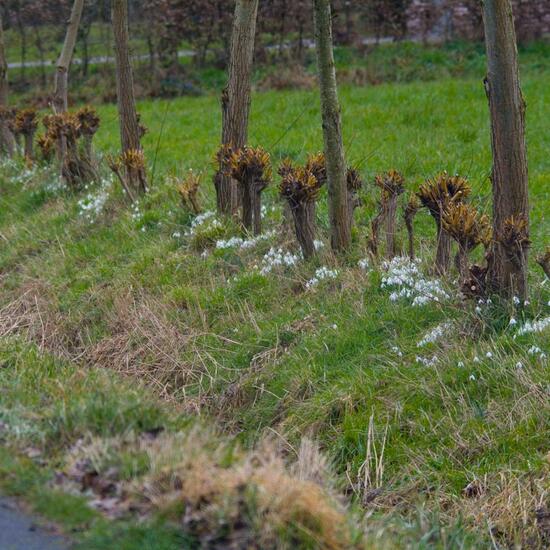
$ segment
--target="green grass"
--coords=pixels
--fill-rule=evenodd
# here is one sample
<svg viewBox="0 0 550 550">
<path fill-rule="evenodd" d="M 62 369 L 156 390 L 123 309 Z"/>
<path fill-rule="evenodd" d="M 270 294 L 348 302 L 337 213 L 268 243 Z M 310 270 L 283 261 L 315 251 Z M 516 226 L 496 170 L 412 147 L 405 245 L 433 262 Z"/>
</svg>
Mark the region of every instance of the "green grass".
<svg viewBox="0 0 550 550">
<path fill-rule="evenodd" d="M 549 317 L 550 290 L 532 261 L 530 303 L 522 308 L 506 302 L 481 307 L 455 299 L 419 307 L 389 300 L 390 290 L 382 288 L 380 270 L 360 271 L 356 261 L 366 256 L 366 238 L 376 199 L 373 175 L 393 167 L 404 173 L 410 190 L 443 168 L 470 178 L 474 202 L 490 213 L 490 150 L 487 106 L 481 81 L 444 79 L 434 82 L 341 88 L 344 135 L 348 161 L 359 164 L 367 184 L 356 220 L 353 249 L 347 259 L 333 257 L 326 246 L 313 261 L 263 277 L 252 270 L 271 246 L 292 246 L 282 233 L 250 250 L 213 250 L 203 259 L 201 252 L 212 247 L 213 240 L 238 234 L 232 222 L 185 237 L 192 217 L 180 209 L 176 192 L 165 176 L 192 169 L 205 172 L 203 202 L 214 207 L 211 159 L 220 135 L 217 98 L 211 96 L 139 103 L 139 110 L 150 131 L 143 142 L 154 182 L 151 194 L 140 202 L 141 217 L 134 220 L 118 189 L 112 192 L 105 211 L 93 225 L 78 216 L 77 195 L 44 189 L 54 176 L 48 171 L 17 177 L 21 167 L 4 167 L 0 228 L 4 243 L 0 251 L 4 306 L 22 295 L 20 303 L 1 316 L 20 320 L 19 338 L 30 336 L 35 344 L 78 364 L 62 367 L 48 355 L 6 347 L 2 355 L 2 421 L 17 428 L 23 442 L 38 443 L 58 457 L 84 433 L 100 439 L 171 422 L 171 431 L 185 430 L 187 419 L 173 412 L 180 406 L 197 411 L 250 449 L 267 434 L 276 434 L 293 450 L 305 435 L 319 441 L 337 475 L 339 485 L 362 494 L 357 481 L 364 477 L 367 448 L 372 455 L 367 467 L 374 486 L 384 490 L 370 505 L 374 515 L 366 537 L 380 529 L 391 543 L 419 548 L 472 548 L 489 546 L 487 523 L 501 544 L 543 542 L 533 517 L 545 490 L 536 480 L 547 479 L 549 411 L 547 389 L 550 381 L 547 361 L 527 352 L 532 345 L 548 350 L 548 331 L 517 336 L 508 321 Z M 317 94 L 313 92 L 260 92 L 253 97 L 250 143 L 268 148 L 275 164 L 287 156 L 302 162 L 307 153 L 323 148 Z M 533 250 L 541 251 L 550 232 L 548 214 L 550 76 L 525 76 Z M 101 152 L 118 149 L 116 110 L 103 105 L 97 147 Z M 433 247 L 433 224 L 426 213 L 416 218 L 425 269 L 429 264 Z M 302 286 L 321 264 L 339 269 L 339 277 L 306 292 Z M 441 341 L 421 348 L 416 345 L 436 324 L 453 321 L 453 331 Z M 266 193 L 267 204 L 277 208 L 266 217 L 266 226 L 277 229 L 282 217 L 274 184 Z M 326 196 L 320 198 L 318 235 L 327 243 Z M 485 492 L 477 499 L 464 496 L 464 488 L 473 480 L 482 480 Z M 149 382 L 150 390 L 135 390 L 118 377 L 120 373 Z M 37 483 L 21 474 L 21 493 L 32 494 Z M 384 445 L 383 474 L 376 473 L 373 445 L 379 454 Z M 167 413 L 148 392 L 174 401 Z M 428 366 L 415 360 L 435 355 L 439 362 Z M 453 280 L 444 284 L 453 293 Z"/>
</svg>

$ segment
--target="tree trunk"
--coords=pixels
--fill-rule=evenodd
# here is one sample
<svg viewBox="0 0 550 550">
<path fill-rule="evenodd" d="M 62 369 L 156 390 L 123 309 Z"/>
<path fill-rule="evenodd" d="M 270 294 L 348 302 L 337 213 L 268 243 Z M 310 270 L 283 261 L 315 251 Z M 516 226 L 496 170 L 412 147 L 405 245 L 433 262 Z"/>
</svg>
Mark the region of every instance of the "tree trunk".
<svg viewBox="0 0 550 550">
<path fill-rule="evenodd" d="M 239 149 L 246 145 L 248 137 L 248 126 L 251 98 L 251 77 L 254 49 L 254 43 L 258 6 L 258 0 L 237 0 L 235 11 L 231 41 L 227 87 L 223 90 L 221 99 L 222 109 L 222 144 L 230 144 L 234 149 Z M 217 189 L 218 195 L 217 203 L 219 212 L 226 214 L 235 213 L 239 206 L 238 193 L 236 183 L 230 177 L 222 175 Z"/>
<path fill-rule="evenodd" d="M 313 0 L 315 36 L 318 66 L 324 141 L 324 148 L 327 172 L 329 204 L 329 212 L 331 231 L 331 244 L 334 251 L 343 251 L 349 247 L 351 239 L 351 218 L 348 213 L 346 169 L 342 139 L 340 111 L 337 94 L 336 74 L 334 62 L 332 36 L 330 0 Z"/>
<path fill-rule="evenodd" d="M 68 109 L 68 75 L 69 69 L 73 55 L 79 26 L 84 4 L 84 0 L 75 0 L 72 9 L 62 50 L 57 62 L 55 78 L 53 101 L 53 107 L 56 113 L 66 112 Z"/>
<path fill-rule="evenodd" d="M 387 203 L 386 222 L 386 256 L 390 259 L 397 255 L 396 239 L 397 225 L 397 219 L 398 195 L 391 195 L 388 199 Z"/>
<path fill-rule="evenodd" d="M 440 223 L 438 223 L 437 234 L 437 244 L 435 264 L 435 270 L 437 274 L 444 275 L 448 272 L 451 262 L 451 250 L 452 240 L 450 235 L 441 227 Z"/>
<path fill-rule="evenodd" d="M 315 253 L 315 245 L 314 241 L 315 237 L 315 214 L 316 210 L 314 201 L 307 203 L 301 203 L 290 209 L 291 210 L 294 221 L 296 237 L 300 245 L 304 258 L 307 259 L 311 258 Z"/>
<path fill-rule="evenodd" d="M 140 141 L 141 133 L 136 107 L 133 74 L 130 58 L 129 45 L 128 14 L 128 5 L 127 0 L 111 0 L 115 56 L 117 95 L 117 102 L 119 118 L 122 153 L 124 154 L 130 151 L 138 151 L 142 150 Z M 145 171 L 145 166 L 140 166 L 134 169 L 127 168 L 128 186 L 136 193 L 143 193 L 147 191 L 147 185 Z"/>
<path fill-rule="evenodd" d="M 125 152 L 131 149 L 137 150 L 141 149 L 139 124 L 136 110 L 133 73 L 130 61 L 128 22 L 128 9 L 127 0 L 112 0 L 112 19 L 114 39 L 116 70 L 117 96 L 122 151 Z"/>
<path fill-rule="evenodd" d="M 2 15 L 0 11 L 0 111 L 7 109 L 8 105 L 9 88 L 8 79 L 8 67 L 5 52 L 3 28 Z M 15 149 L 15 142 L 13 134 L 9 128 L 6 113 L 0 113 L 0 153 L 12 157 Z"/>
<path fill-rule="evenodd" d="M 495 236 L 487 278 L 488 285 L 494 291 L 506 296 L 516 294 L 524 299 L 527 294 L 527 247 L 514 251 L 508 249 L 499 241 L 507 219 L 523 219 L 528 222 L 529 211 L 528 198 L 528 178 L 525 136 L 525 106 L 520 87 L 516 38 L 511 4 L 510 0 L 485 0 L 483 4 L 483 17 L 484 21 L 488 68 L 485 86 L 489 102 L 491 121 L 493 161 L 492 174 L 493 204 L 493 228 Z M 525 237 L 528 238 L 528 226 Z"/>
</svg>

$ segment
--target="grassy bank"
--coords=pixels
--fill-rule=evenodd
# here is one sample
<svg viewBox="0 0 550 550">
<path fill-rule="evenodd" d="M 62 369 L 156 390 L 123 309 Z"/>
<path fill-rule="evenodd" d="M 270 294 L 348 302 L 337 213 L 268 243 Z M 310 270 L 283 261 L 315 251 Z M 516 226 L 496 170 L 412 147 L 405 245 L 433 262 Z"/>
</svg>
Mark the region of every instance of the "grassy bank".
<svg viewBox="0 0 550 550">
<path fill-rule="evenodd" d="M 207 216 L 200 224 L 180 208 L 175 186 L 167 176 L 192 168 L 205 173 L 202 201 L 208 211 L 214 207 L 210 161 L 220 134 L 215 97 L 142 102 L 139 109 L 150 131 L 144 142 L 154 183 L 151 194 L 130 210 L 117 187 L 106 184 L 74 196 L 55 185 L 56 177 L 50 169 L 23 170 L 20 165 L 2 165 L 0 235 L 2 367 L 2 407 L 0 414 L 7 444 L 26 458 L 1 457 L 4 485 L 32 497 L 45 482 L 14 489 L 12 484 L 38 469 L 47 478 L 57 471 L 66 476 L 83 455 L 94 458 L 94 472 L 128 494 L 136 515 L 143 505 L 150 520 L 177 526 L 167 544 L 196 544 L 213 529 L 212 517 L 223 516 L 221 540 L 280 540 L 282 545 L 345 547 L 358 542 L 376 547 L 477 548 L 498 544 L 542 548 L 549 535 L 539 518 L 548 508 L 549 373 L 547 360 L 550 289 L 532 260 L 530 302 L 465 303 L 456 292 L 456 274 L 437 282 L 429 274 L 435 229 L 427 213 L 417 217 L 419 265 L 399 261 L 386 266 L 367 259 L 366 237 L 375 206 L 374 174 L 392 167 L 404 172 L 410 192 L 427 177 L 443 169 L 469 177 L 474 202 L 488 211 L 490 157 L 486 101 L 479 80 L 447 81 L 341 89 L 347 155 L 366 179 L 350 257 L 337 259 L 328 251 L 325 196 L 319 202 L 318 237 L 323 244 L 315 260 L 280 266 L 265 256 L 272 247 L 294 255 L 295 246 L 283 222 L 275 185 L 266 191 L 265 239 L 245 245 L 228 239 L 240 235 L 233 223 Z M 250 142 L 269 149 L 274 163 L 287 156 L 300 160 L 322 146 L 315 92 L 263 92 L 254 96 Z M 549 234 L 548 157 L 549 77 L 526 77 L 533 250 L 541 251 Z M 308 517 L 300 507 L 290 518 L 255 495 L 258 490 L 288 498 L 274 489 L 300 483 L 305 483 L 304 495 L 319 491 L 326 504 Z M 101 152 L 118 148 L 115 108 L 104 106 L 97 146 Z M 180 455 L 167 466 L 151 459 L 160 442 L 170 449 L 180 441 L 196 460 L 187 463 Z M 433 290 L 439 300 L 399 296 L 400 289 L 416 282 Z M 206 484 L 191 488 L 181 471 L 197 462 L 205 467 L 194 474 Z M 213 516 L 199 514 L 185 494 L 205 495 Z M 87 533 L 96 520 L 106 537 L 123 522 L 106 523 L 98 515 L 83 521 Z M 336 272 L 325 280 L 315 272 L 323 266 Z M 323 467 L 299 474 L 302 461 Z M 190 432 L 204 451 L 187 446 Z M 113 481 L 108 477 L 114 461 L 118 473 Z M 387 278 L 400 275 L 401 287 Z M 40 451 L 32 460 L 28 447 Z M 278 472 L 275 482 L 265 469 Z"/>
</svg>

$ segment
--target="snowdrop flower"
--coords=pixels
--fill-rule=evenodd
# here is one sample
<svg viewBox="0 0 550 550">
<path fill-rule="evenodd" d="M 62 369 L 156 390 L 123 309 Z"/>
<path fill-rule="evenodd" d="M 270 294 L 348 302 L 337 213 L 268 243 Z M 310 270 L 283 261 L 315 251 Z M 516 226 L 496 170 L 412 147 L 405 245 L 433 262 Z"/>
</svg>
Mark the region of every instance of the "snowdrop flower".
<svg viewBox="0 0 550 550">
<path fill-rule="evenodd" d="M 479 363 L 480 361 L 479 357 L 476 355 L 473 360 L 475 363 Z"/>
<path fill-rule="evenodd" d="M 548 327 L 550 326 L 550 317 L 547 317 L 534 322 L 528 320 L 517 332 L 518 335 L 522 335 L 530 333 L 536 333 L 544 331 Z"/>
<path fill-rule="evenodd" d="M 489 351 L 486 353 L 486 357 L 490 359 L 494 356 L 493 355 L 492 352 Z"/>
<path fill-rule="evenodd" d="M 470 374 L 469 379 L 471 381 L 475 381 L 476 379 L 476 378 L 474 374 Z"/>
<path fill-rule="evenodd" d="M 262 260 L 262 266 L 259 272 L 263 275 L 266 275 L 272 271 L 275 267 L 291 267 L 296 265 L 302 258 L 301 254 L 299 255 L 294 255 L 289 252 L 284 252 L 281 248 L 277 249 L 272 247 L 264 256 Z"/>
<path fill-rule="evenodd" d="M 528 349 L 528 353 L 531 355 L 534 355 L 538 353 L 541 353 L 542 350 L 538 347 L 536 346 L 532 346 Z"/>
<path fill-rule="evenodd" d="M 79 216 L 80 216 L 90 223 L 94 223 L 103 211 L 108 200 L 112 182 L 109 180 L 103 180 L 97 191 L 89 193 L 77 203 Z"/>
<path fill-rule="evenodd" d="M 338 328 L 337 324 L 332 324 L 331 328 L 334 330 L 337 330 Z"/>
<path fill-rule="evenodd" d="M 509 322 L 509 325 L 512 326 L 516 325 L 517 324 L 517 320 L 516 319 L 512 317 Z"/>
<path fill-rule="evenodd" d="M 390 296 L 390 301 L 396 301 L 402 298 L 412 299 L 412 306 L 421 306 L 433 301 L 437 302 L 448 298 L 447 294 L 442 288 L 439 280 L 426 279 L 420 271 L 418 266 L 418 262 L 410 260 L 408 257 L 395 257 L 390 262 L 386 261 L 382 264 L 387 273 L 382 279 L 381 284 L 382 289 L 388 288 L 393 290 Z"/>
<path fill-rule="evenodd" d="M 517 362 L 516 364 L 516 368 L 519 369 L 523 369 L 523 363 L 521 362 Z"/>
<path fill-rule="evenodd" d="M 442 338 L 450 329 L 453 325 L 450 323 L 442 323 L 434 328 L 429 332 L 417 343 L 417 347 L 422 347 L 430 343 L 434 343 L 438 340 Z"/>
<path fill-rule="evenodd" d="M 476 306 L 475 311 L 476 313 L 480 314 L 482 311 L 480 307 L 478 306 Z"/>
<path fill-rule="evenodd" d="M 315 274 L 313 278 L 306 282 L 305 287 L 309 289 L 317 285 L 321 281 L 327 279 L 335 279 L 338 275 L 338 270 L 331 270 L 324 266 L 322 266 L 316 270 Z"/>
<path fill-rule="evenodd" d="M 424 365 L 429 367 L 433 366 L 438 363 L 438 359 L 435 355 L 430 358 L 425 358 L 421 356 L 416 356 L 415 361 L 416 359 L 416 362 Z"/>
<path fill-rule="evenodd" d="M 324 243 L 322 241 L 318 240 L 314 240 L 314 247 L 316 251 L 320 250 L 321 249 L 324 247 Z"/>
<path fill-rule="evenodd" d="M 404 356 L 400 349 L 396 346 L 392 346 L 391 348 L 392 352 L 393 352 L 400 357 Z"/>
<path fill-rule="evenodd" d="M 521 303 L 520 299 L 516 296 L 513 296 L 513 302 L 515 305 L 519 305 Z"/>
<path fill-rule="evenodd" d="M 369 266 L 369 264 L 368 259 L 364 258 L 366 259 L 360 259 L 358 262 L 358 267 L 363 270 L 367 270 Z"/>
<path fill-rule="evenodd" d="M 457 365 L 459 368 L 463 368 L 464 367 L 464 363 L 461 361 L 459 361 Z"/>
<path fill-rule="evenodd" d="M 181 233 L 178 231 L 177 231 L 172 234 L 172 238 L 177 239 L 179 239 L 181 237 Z"/>
</svg>

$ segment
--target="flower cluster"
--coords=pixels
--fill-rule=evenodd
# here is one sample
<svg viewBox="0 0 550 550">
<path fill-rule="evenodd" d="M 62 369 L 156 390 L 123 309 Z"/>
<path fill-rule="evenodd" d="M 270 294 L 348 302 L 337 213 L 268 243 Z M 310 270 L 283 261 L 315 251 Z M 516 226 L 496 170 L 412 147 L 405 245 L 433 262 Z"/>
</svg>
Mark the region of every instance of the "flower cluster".
<svg viewBox="0 0 550 550">
<path fill-rule="evenodd" d="M 453 324 L 448 322 L 447 323 L 443 323 L 437 326 L 426 334 L 417 344 L 417 347 L 422 347 L 428 344 L 435 343 L 449 332 Z"/>
<path fill-rule="evenodd" d="M 65 188 L 63 181 L 59 177 L 55 177 L 44 184 L 43 187 L 44 191 L 49 194 L 54 195 L 64 190 Z"/>
<path fill-rule="evenodd" d="M 283 251 L 281 248 L 276 249 L 272 247 L 264 256 L 262 260 L 262 266 L 259 272 L 263 275 L 270 273 L 274 268 L 281 267 L 290 267 L 294 266 L 302 259 L 301 255 Z"/>
<path fill-rule="evenodd" d="M 101 182 L 100 187 L 95 191 L 89 193 L 77 202 L 79 216 L 80 216 L 90 223 L 94 223 L 102 213 L 109 198 L 110 191 L 112 184 L 112 180 L 106 179 Z"/>
<path fill-rule="evenodd" d="M 358 267 L 363 270 L 366 271 L 369 267 L 369 262 L 367 258 L 363 258 L 365 259 L 360 259 L 358 262 Z"/>
<path fill-rule="evenodd" d="M 412 298 L 412 306 L 421 306 L 433 301 L 438 302 L 449 298 L 448 294 L 444 291 L 439 280 L 433 279 L 426 279 L 421 272 L 419 268 L 418 261 L 411 260 L 407 257 L 395 257 L 389 262 L 384 262 L 383 267 L 387 272 L 386 276 L 382 278 L 381 287 L 383 289 L 387 288 L 396 289 L 390 296 L 390 301 L 396 301 L 402 298 Z"/>
<path fill-rule="evenodd" d="M 324 266 L 322 266 L 316 270 L 314 277 L 307 281 L 305 285 L 307 289 L 314 287 L 322 281 L 328 279 L 335 279 L 338 275 L 338 270 L 332 270 Z"/>
<path fill-rule="evenodd" d="M 530 333 L 536 333 L 543 332 L 546 328 L 550 327 L 550 317 L 546 317 L 537 321 L 528 321 L 518 330 L 517 334 L 522 335 Z"/>
<path fill-rule="evenodd" d="M 186 236 L 191 236 L 195 234 L 198 229 L 209 229 L 219 227 L 221 226 L 221 222 L 216 218 L 216 213 L 213 211 L 207 211 L 203 213 L 196 216 L 193 220 L 190 227 L 186 232 Z"/>
<path fill-rule="evenodd" d="M 139 208 L 139 201 L 135 201 L 135 202 L 132 206 L 132 212 L 131 216 L 133 221 L 140 221 L 143 215 L 143 214 Z"/>
<path fill-rule="evenodd" d="M 239 237 L 233 237 L 229 239 L 225 240 L 216 240 L 216 249 L 227 249 L 234 248 L 249 249 L 253 248 L 260 242 L 264 241 L 269 240 L 275 236 L 276 232 L 272 230 L 265 233 L 259 235 L 253 238 L 247 239 L 243 239 Z"/>
<path fill-rule="evenodd" d="M 425 365 L 423 366 L 431 367 L 436 365 L 439 361 L 439 359 L 435 355 L 430 358 L 428 356 L 428 358 L 420 356 L 416 356 L 415 360 L 416 362 L 417 363 Z"/>
</svg>

